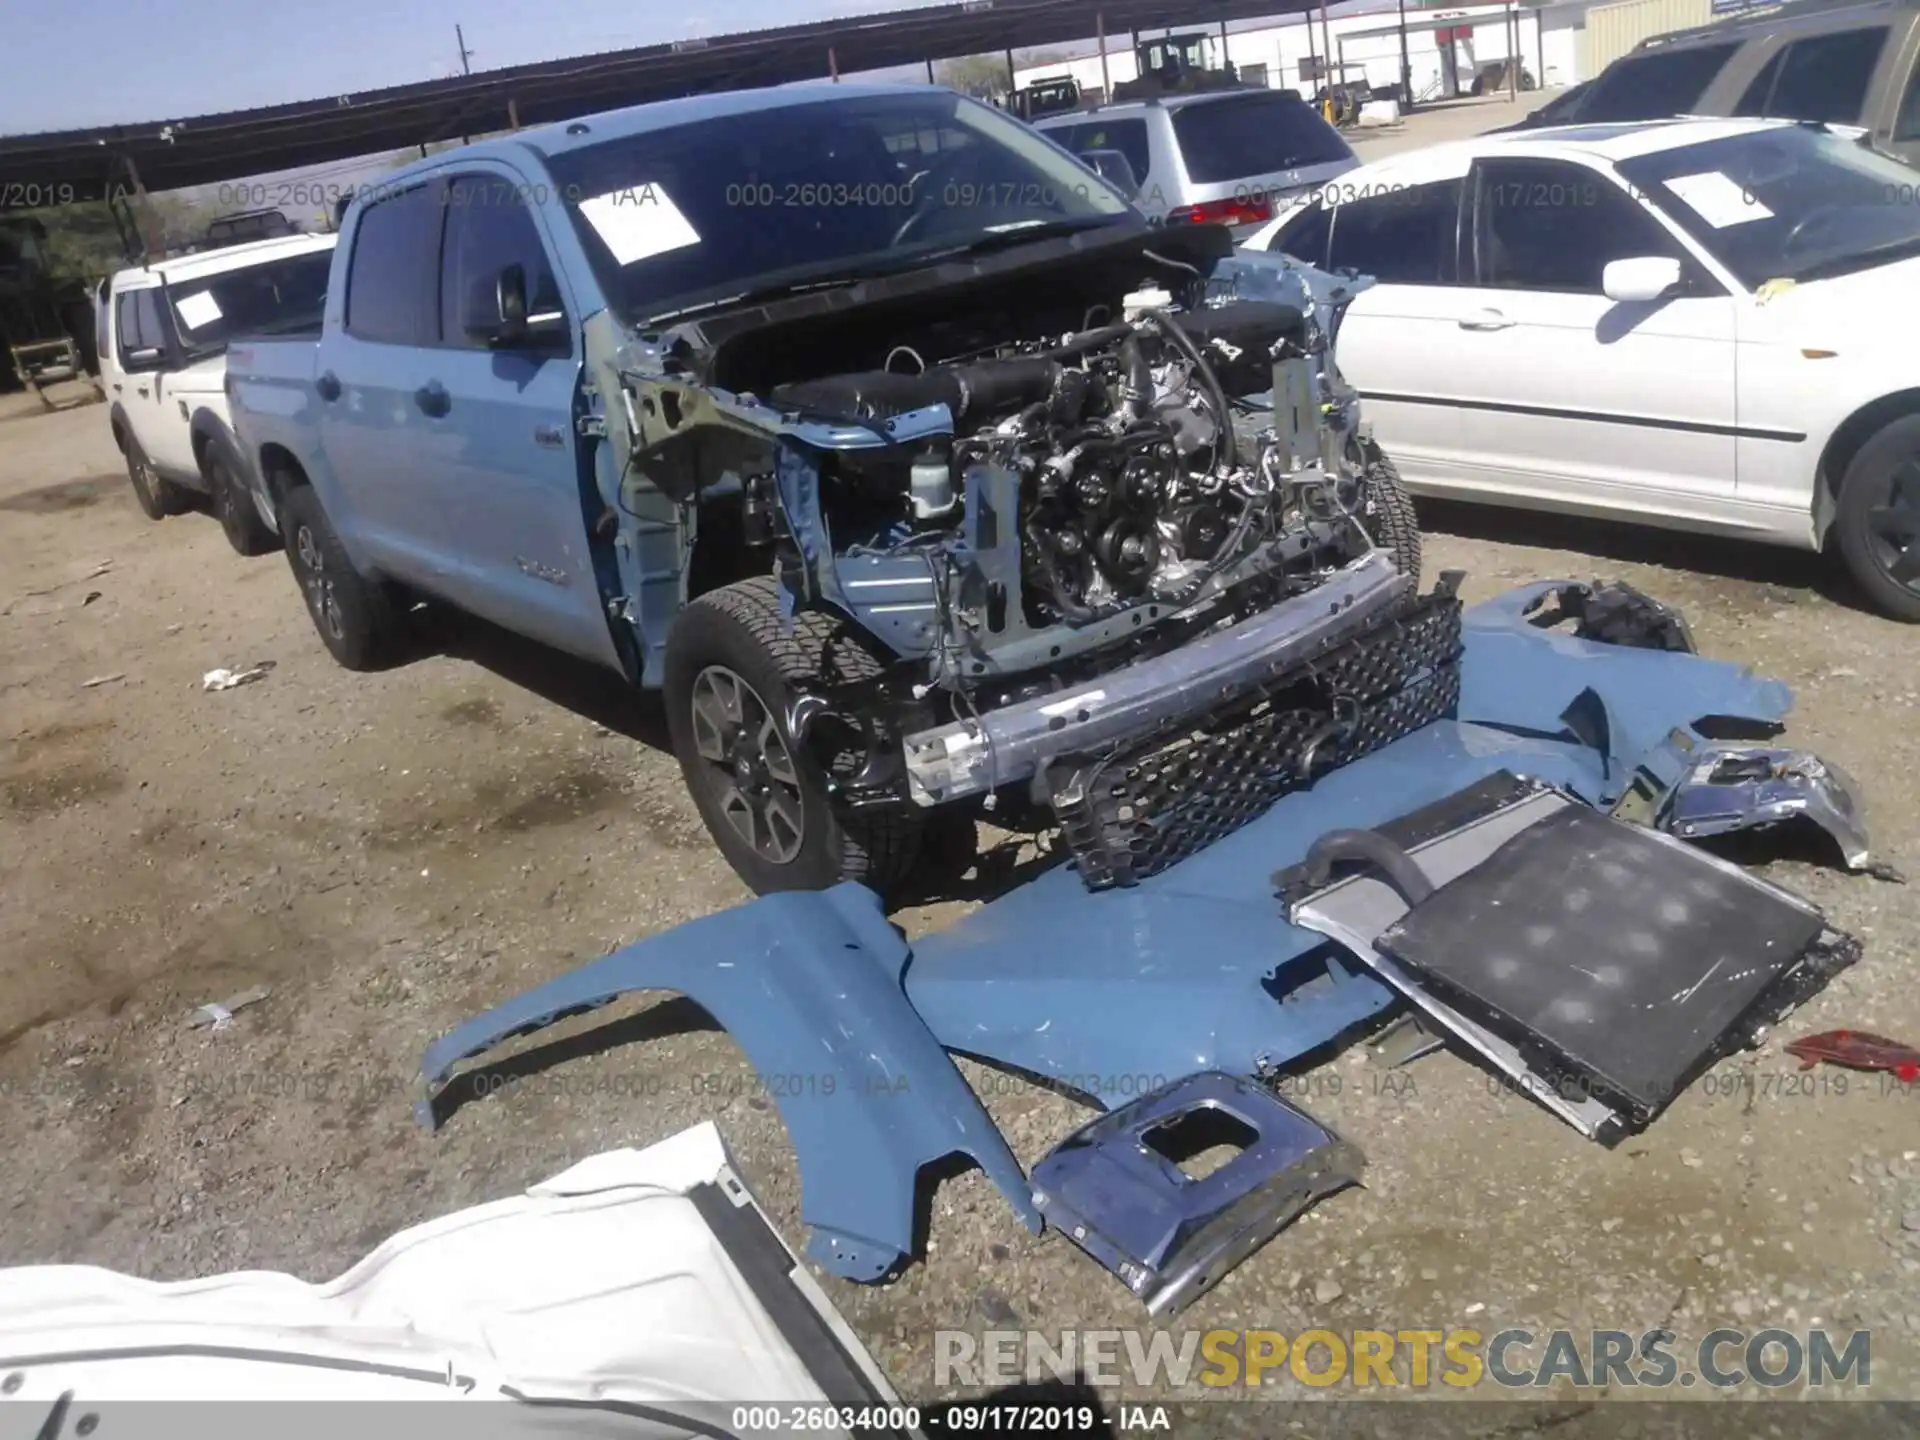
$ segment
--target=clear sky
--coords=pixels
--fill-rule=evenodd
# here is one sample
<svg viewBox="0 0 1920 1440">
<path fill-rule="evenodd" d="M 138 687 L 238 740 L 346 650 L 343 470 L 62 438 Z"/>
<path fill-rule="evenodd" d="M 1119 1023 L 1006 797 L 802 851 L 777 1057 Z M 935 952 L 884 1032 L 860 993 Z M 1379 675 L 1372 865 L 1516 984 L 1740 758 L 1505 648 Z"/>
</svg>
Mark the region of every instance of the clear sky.
<svg viewBox="0 0 1920 1440">
<path fill-rule="evenodd" d="M 473 70 L 872 11 L 913 7 L 927 0 L 684 0 L 449 0 L 444 4 L 411 4 L 399 0 L 50 0 L 0 0 L 0 56 L 7 72 L 0 86 L 0 135 L 183 117 L 315 98 L 448 76 L 461 72 L 456 23 L 463 28 Z"/>
</svg>

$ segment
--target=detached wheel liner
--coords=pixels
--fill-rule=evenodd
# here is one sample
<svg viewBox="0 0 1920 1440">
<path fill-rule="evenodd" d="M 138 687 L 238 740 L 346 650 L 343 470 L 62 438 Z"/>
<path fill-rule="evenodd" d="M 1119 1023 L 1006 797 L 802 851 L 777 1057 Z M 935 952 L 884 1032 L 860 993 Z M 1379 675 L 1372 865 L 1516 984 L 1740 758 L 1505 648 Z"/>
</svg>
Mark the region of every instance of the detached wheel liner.
<svg viewBox="0 0 1920 1440">
<path fill-rule="evenodd" d="M 884 893 L 904 879 L 917 859 L 923 819 L 910 805 L 845 814 L 828 797 L 829 768 L 815 752 L 794 743 L 784 718 L 797 691 L 811 681 L 843 683 L 877 677 L 885 667 L 876 652 L 843 620 L 818 612 L 800 612 L 790 624 L 781 614 L 776 581 L 763 577 L 724 586 L 693 601 L 675 622 L 667 647 L 664 690 L 672 743 L 690 793 L 716 843 L 734 869 L 756 893 L 822 889 L 852 879 Z M 851 769 L 863 756 L 848 750 L 831 758 L 831 770 Z"/>
</svg>

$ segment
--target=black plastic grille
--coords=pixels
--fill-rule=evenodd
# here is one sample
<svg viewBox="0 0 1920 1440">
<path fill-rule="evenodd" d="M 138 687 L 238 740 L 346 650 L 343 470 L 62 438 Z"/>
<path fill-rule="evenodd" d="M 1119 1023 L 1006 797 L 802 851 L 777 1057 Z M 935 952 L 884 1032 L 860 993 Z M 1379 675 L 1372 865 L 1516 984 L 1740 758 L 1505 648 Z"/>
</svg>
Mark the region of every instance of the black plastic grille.
<svg viewBox="0 0 1920 1440">
<path fill-rule="evenodd" d="M 1090 891 L 1132 884 L 1168 868 L 1260 816 L 1280 797 L 1325 773 L 1458 711 L 1462 605 L 1454 595 L 1439 593 L 1411 600 L 1367 632 L 1196 723 L 1190 720 L 1107 754 L 1060 757 L 1048 766 L 1045 779 L 1065 843 Z"/>
</svg>

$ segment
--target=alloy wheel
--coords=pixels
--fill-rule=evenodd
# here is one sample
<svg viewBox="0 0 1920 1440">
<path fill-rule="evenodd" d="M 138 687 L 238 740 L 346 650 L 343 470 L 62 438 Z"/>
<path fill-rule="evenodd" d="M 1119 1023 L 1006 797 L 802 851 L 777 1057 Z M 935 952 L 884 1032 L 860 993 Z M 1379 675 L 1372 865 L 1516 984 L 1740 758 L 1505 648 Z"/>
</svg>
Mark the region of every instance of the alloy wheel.
<svg viewBox="0 0 1920 1440">
<path fill-rule="evenodd" d="M 1875 561 L 1893 582 L 1911 589 L 1920 589 L 1920 458 L 1910 458 L 1892 472 L 1888 480 L 1885 502 L 1868 510 L 1865 518 L 1869 542 Z"/>
<path fill-rule="evenodd" d="M 804 800 L 797 768 L 775 715 L 755 689 L 730 668 L 715 665 L 700 671 L 690 691 L 690 715 L 696 752 L 712 771 L 722 812 L 730 826 L 764 859 L 775 864 L 791 863 L 800 852 L 804 838 Z"/>
<path fill-rule="evenodd" d="M 296 535 L 296 552 L 303 573 L 309 606 L 317 622 L 336 640 L 345 638 L 345 627 L 336 596 L 333 579 L 326 574 L 324 555 L 309 525 L 301 524 Z"/>
</svg>

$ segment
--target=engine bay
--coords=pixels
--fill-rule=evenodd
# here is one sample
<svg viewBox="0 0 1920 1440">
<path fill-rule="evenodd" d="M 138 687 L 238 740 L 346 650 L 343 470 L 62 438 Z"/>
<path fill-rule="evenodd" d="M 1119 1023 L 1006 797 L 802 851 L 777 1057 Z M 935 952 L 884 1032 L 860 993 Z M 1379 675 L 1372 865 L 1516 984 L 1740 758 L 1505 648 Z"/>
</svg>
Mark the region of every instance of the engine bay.
<svg viewBox="0 0 1920 1440">
<path fill-rule="evenodd" d="M 1259 618 L 1344 576 L 1342 593 L 1388 604 L 1394 565 L 1346 573 L 1379 548 L 1366 513 L 1357 401 L 1332 360 L 1337 315 L 1291 266 L 1218 251 L 1227 238 L 1143 231 L 1117 244 L 1002 268 L 999 254 L 949 275 L 928 271 L 740 306 L 640 338 L 644 363 L 622 367 L 641 463 L 622 491 L 623 508 L 638 514 L 645 486 L 671 497 L 711 535 L 715 518 L 732 513 L 747 556 L 766 556 L 791 607 L 845 616 L 882 659 L 885 675 L 853 684 L 818 683 L 789 719 L 799 733 L 823 718 L 838 737 L 859 731 L 868 762 L 834 790 L 843 804 L 940 803 L 963 794 L 994 793 L 1037 774 L 1038 748 L 1021 744 L 978 758 L 979 717 L 1051 700 L 1133 663 L 1158 663 L 1208 636 Z M 1140 713 L 1157 724 L 1204 702 L 1184 680 L 1168 679 L 1167 702 Z M 1076 726 L 1042 719 L 1065 746 Z"/>
<path fill-rule="evenodd" d="M 940 405 L 954 418 L 953 435 L 870 460 L 864 451 L 839 455 L 827 474 L 833 531 L 893 546 L 954 534 L 965 502 L 961 478 L 986 466 L 1018 477 L 1017 519 L 1026 625 L 1083 625 L 1148 597 L 1177 608 L 1196 597 L 1202 584 L 1279 532 L 1291 514 L 1336 514 L 1342 502 L 1318 470 L 1289 484 L 1290 454 L 1277 441 L 1242 437 L 1248 397 L 1273 391 L 1275 364 L 1309 360 L 1306 320 L 1301 311 L 1278 301 L 1232 301 L 1179 318 L 1163 304 L 1131 307 L 1133 318 L 971 356 L 928 359 L 910 344 L 894 346 L 883 367 L 778 386 L 769 399 L 806 415 L 872 425 Z M 992 611 L 1005 601 L 988 594 L 984 630 L 1003 631 Z"/>
<path fill-rule="evenodd" d="M 1194 624 L 1245 616 L 1308 589 L 1372 544 L 1360 523 L 1355 404 L 1331 363 L 1331 342 L 1306 294 L 1277 286 L 1251 295 L 1200 272 L 1162 288 L 1144 264 L 1126 289 L 1094 291 L 1065 282 L 1048 297 L 1029 290 L 1023 323 L 1003 292 L 883 326 L 837 313 L 815 318 L 814 344 L 802 348 L 776 324 L 745 364 L 738 344 L 722 345 L 713 372 L 765 390 L 746 393 L 794 428 L 774 477 L 747 491 L 752 530 L 785 538 L 782 577 L 796 598 L 845 610 L 898 656 L 930 661 L 929 683 L 948 692 L 979 686 L 971 702 L 991 705 L 1073 673 L 1076 657 L 1100 649 L 1100 665 L 1180 641 Z"/>
</svg>

